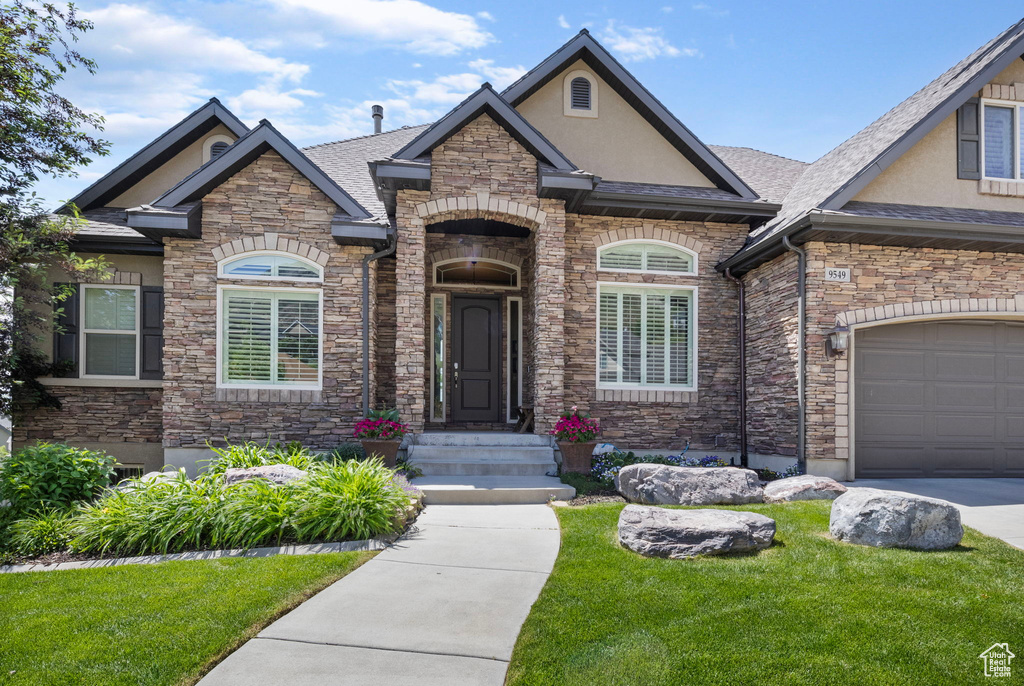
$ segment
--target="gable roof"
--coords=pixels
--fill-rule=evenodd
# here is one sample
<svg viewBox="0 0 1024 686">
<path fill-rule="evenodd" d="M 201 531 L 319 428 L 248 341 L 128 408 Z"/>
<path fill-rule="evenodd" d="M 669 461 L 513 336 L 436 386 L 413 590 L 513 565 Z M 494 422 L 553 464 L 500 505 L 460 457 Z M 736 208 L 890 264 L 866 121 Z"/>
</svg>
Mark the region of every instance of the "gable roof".
<svg viewBox="0 0 1024 686">
<path fill-rule="evenodd" d="M 573 171 L 578 168 L 552 144 L 487 83 L 483 83 L 479 89 L 393 155 L 394 159 L 413 160 L 427 154 L 481 114 L 486 113 L 494 119 L 537 158 L 561 171 Z"/>
<path fill-rule="evenodd" d="M 82 212 L 101 207 L 118 196 L 221 123 L 240 138 L 250 129 L 215 98 L 211 98 L 208 102 L 187 116 L 76 196 L 67 204 L 58 209 L 58 213 L 68 211 L 68 205 L 75 204 Z"/>
<path fill-rule="evenodd" d="M 773 203 L 781 203 L 797 181 L 810 165 L 809 163 L 792 159 L 746 147 L 712 145 L 708 147 L 735 172 L 764 200 Z"/>
<path fill-rule="evenodd" d="M 584 29 L 572 39 L 502 92 L 503 98 L 516 107 L 575 62 L 581 59 L 601 77 L 699 170 L 720 188 L 731 191 L 744 199 L 753 199 L 758 196 L 742 179 L 684 125 L 601 45 Z"/>
</svg>

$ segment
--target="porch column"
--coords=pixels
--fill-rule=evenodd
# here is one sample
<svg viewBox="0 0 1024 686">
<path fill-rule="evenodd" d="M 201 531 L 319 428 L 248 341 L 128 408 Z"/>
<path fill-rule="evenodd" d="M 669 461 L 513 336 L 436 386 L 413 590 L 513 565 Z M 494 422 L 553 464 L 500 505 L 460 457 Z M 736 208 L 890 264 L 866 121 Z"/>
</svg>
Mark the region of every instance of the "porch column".
<svg viewBox="0 0 1024 686">
<path fill-rule="evenodd" d="M 424 428 L 426 373 L 425 263 L 426 242 L 424 222 L 412 208 L 415 204 L 429 199 L 426 192 L 400 191 L 397 210 L 396 287 L 396 319 L 395 364 L 396 403 L 403 423 L 407 424 L 412 432 L 422 432 Z"/>
<path fill-rule="evenodd" d="M 534 232 L 534 272 L 533 305 L 534 312 L 533 357 L 535 431 L 539 434 L 551 431 L 560 415 L 564 410 L 564 315 L 565 293 L 564 269 L 565 259 L 565 216 L 563 203 L 559 201 L 542 200 L 543 216 L 538 216 L 539 226 Z"/>
</svg>

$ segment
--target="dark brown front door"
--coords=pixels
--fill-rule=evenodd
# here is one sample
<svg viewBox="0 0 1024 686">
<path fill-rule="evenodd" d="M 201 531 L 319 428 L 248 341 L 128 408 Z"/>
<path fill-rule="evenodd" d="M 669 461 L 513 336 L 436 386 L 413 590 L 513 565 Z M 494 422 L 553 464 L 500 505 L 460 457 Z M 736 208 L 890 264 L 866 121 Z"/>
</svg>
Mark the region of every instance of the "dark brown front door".
<svg viewBox="0 0 1024 686">
<path fill-rule="evenodd" d="M 501 348 L 501 312 L 500 299 L 496 297 L 454 295 L 453 300 L 453 367 L 452 371 L 453 389 L 452 420 L 456 422 L 500 422 Z"/>
</svg>

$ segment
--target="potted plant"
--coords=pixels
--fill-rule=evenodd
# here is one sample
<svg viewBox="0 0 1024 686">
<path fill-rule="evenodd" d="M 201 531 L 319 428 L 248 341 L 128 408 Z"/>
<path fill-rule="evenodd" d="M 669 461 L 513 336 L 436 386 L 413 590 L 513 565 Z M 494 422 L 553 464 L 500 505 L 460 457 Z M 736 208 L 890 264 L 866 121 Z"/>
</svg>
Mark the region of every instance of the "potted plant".
<svg viewBox="0 0 1024 686">
<path fill-rule="evenodd" d="M 399 422 L 399 414 L 397 409 L 371 410 L 368 417 L 362 419 L 355 425 L 354 436 L 359 439 L 367 456 L 371 457 L 377 455 L 382 458 L 385 466 L 394 469 L 397 463 L 397 454 L 407 427 Z"/>
<path fill-rule="evenodd" d="M 562 456 L 562 472 L 575 472 L 589 475 L 591 469 L 592 454 L 596 443 L 596 437 L 600 430 L 599 423 L 585 414 L 581 415 L 577 407 L 573 406 L 570 412 L 562 415 L 551 433 L 556 437 Z"/>
</svg>

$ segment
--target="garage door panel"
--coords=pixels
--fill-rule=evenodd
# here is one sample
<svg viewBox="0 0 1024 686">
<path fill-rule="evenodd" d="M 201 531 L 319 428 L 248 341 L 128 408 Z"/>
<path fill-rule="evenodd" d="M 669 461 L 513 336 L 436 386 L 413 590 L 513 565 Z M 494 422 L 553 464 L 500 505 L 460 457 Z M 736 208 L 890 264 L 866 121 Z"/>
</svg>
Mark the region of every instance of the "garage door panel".
<svg viewBox="0 0 1024 686">
<path fill-rule="evenodd" d="M 971 349 L 996 348 L 996 329 L 995 325 L 988 323 L 940 322 L 933 325 L 934 341 L 937 347 L 967 347 Z"/>
<path fill-rule="evenodd" d="M 1018 355 L 1006 354 L 1003 358 L 1003 363 L 1002 368 L 1004 371 L 1004 377 L 1006 381 L 1011 381 L 1024 382 L 1024 356 Z"/>
<path fill-rule="evenodd" d="M 1024 449 L 1024 416 L 1013 415 L 1005 416 L 1005 437 L 1008 439 L 1020 439 L 1016 442 L 1021 442 Z"/>
<path fill-rule="evenodd" d="M 1006 349 L 1024 349 L 1024 324 L 1009 322 L 1003 323 L 1003 332 Z"/>
<path fill-rule="evenodd" d="M 868 444 L 858 447 L 857 460 L 857 476 L 861 478 L 903 478 L 924 476 L 925 450 L 920 447 L 909 446 L 898 448 Z"/>
<path fill-rule="evenodd" d="M 904 346 L 915 350 L 921 347 L 925 340 L 925 324 L 909 324 L 896 327 L 874 327 L 858 333 L 858 341 L 871 344 Z"/>
<path fill-rule="evenodd" d="M 883 412 L 885 413 L 865 412 L 858 414 L 858 422 L 856 428 L 857 436 L 862 437 L 867 441 L 882 438 L 889 440 L 904 441 L 923 440 L 925 436 L 925 416 L 921 414 Z"/>
<path fill-rule="evenodd" d="M 864 351 L 860 357 L 858 371 L 866 379 L 890 379 L 894 378 L 907 379 L 923 379 L 925 375 L 925 355 L 919 351 L 890 351 L 881 352 L 871 351 Z"/>
<path fill-rule="evenodd" d="M 1011 447 L 1004 450 L 1006 462 L 1005 476 L 1024 476 L 1024 447 Z"/>
<path fill-rule="evenodd" d="M 1002 391 L 1004 396 L 1001 403 L 1003 408 L 1010 411 L 1019 410 L 1024 410 L 1024 385 L 1003 384 Z"/>
<path fill-rule="evenodd" d="M 994 471 L 996 462 L 996 454 L 1001 450 L 995 447 L 937 446 L 932 450 L 930 470 L 931 475 L 938 477 L 957 477 L 987 475 Z"/>
<path fill-rule="evenodd" d="M 858 393 L 863 393 L 864 401 L 872 406 L 888 405 L 898 408 L 908 409 L 925 408 L 925 384 L 921 382 L 866 381 L 858 387 Z"/>
<path fill-rule="evenodd" d="M 945 383 L 934 383 L 934 390 L 935 406 L 941 408 L 994 408 L 997 403 L 997 387 L 993 384 Z"/>
<path fill-rule="evenodd" d="M 990 441 L 995 439 L 996 418 L 992 416 L 941 414 L 936 414 L 934 418 L 934 436 L 945 439 L 968 438 L 973 438 Z"/>
<path fill-rule="evenodd" d="M 935 364 L 935 378 L 941 380 L 964 380 L 973 381 L 983 379 L 989 381 L 995 381 L 996 360 L 995 355 L 983 353 L 951 352 L 936 352 L 934 356 Z"/>
</svg>

